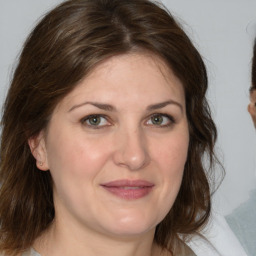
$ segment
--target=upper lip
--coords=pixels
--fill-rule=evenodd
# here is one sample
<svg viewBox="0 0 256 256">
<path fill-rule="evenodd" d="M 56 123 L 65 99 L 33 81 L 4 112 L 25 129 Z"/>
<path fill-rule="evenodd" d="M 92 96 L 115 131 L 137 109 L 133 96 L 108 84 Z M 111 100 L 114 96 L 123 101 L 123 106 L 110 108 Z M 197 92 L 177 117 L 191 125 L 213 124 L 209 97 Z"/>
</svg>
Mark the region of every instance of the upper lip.
<svg viewBox="0 0 256 256">
<path fill-rule="evenodd" d="M 110 187 L 153 187 L 154 185 L 154 184 L 148 181 L 142 180 L 129 180 L 125 179 L 123 180 L 118 180 L 112 181 L 105 183 L 101 184 L 101 186 Z"/>
</svg>

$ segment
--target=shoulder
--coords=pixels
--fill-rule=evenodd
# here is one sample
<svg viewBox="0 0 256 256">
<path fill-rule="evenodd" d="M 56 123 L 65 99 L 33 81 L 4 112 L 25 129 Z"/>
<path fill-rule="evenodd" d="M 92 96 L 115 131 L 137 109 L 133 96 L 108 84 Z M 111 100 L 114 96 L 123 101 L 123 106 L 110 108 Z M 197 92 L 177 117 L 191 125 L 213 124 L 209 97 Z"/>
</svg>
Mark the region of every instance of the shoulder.
<svg viewBox="0 0 256 256">
<path fill-rule="evenodd" d="M 212 243 L 202 236 L 198 235 L 194 235 L 188 243 L 187 243 L 188 245 L 193 251 L 197 256 L 206 256 L 204 255 L 211 256 L 220 256 L 220 254 L 217 250 L 213 245 Z"/>
<path fill-rule="evenodd" d="M 255 221 L 256 211 L 256 189 L 250 193 L 250 199 L 243 203 L 238 207 L 230 214 L 225 217 L 228 223 L 232 226 L 239 223 L 246 228 L 254 227 L 256 227 L 251 225 L 256 225 Z"/>
<path fill-rule="evenodd" d="M 20 254 L 16 255 L 17 256 L 40 256 L 40 254 L 36 252 L 33 248 L 29 248 L 28 250 Z M 0 256 L 9 256 L 3 253 L 0 253 Z"/>
<path fill-rule="evenodd" d="M 249 200 L 242 204 L 238 207 L 230 214 L 225 217 L 228 224 L 239 240 L 243 247 L 244 247 L 248 254 L 255 255 L 256 251 L 256 245 L 255 241 L 256 235 L 256 200 L 256 190 L 253 190 L 250 195 L 250 196 Z"/>
<path fill-rule="evenodd" d="M 23 253 L 21 256 L 39 256 L 41 255 L 32 248 L 30 248 L 30 249 Z"/>
</svg>

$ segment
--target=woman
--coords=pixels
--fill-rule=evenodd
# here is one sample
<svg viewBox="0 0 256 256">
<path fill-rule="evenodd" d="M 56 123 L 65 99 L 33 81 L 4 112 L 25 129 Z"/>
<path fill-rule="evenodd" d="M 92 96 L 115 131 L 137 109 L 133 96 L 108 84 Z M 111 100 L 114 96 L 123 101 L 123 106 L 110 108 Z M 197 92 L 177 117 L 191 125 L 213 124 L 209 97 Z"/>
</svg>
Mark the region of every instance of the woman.
<svg viewBox="0 0 256 256">
<path fill-rule="evenodd" d="M 211 205 L 207 171 L 203 164 L 203 156 L 208 153 L 210 168 L 214 159 L 213 149 L 216 138 L 216 129 L 211 117 L 205 96 L 207 88 L 207 77 L 204 64 L 198 52 L 189 39 L 167 10 L 147 0 L 73 0 L 65 2 L 47 14 L 31 33 L 25 44 L 5 102 L 2 120 L 1 155 L 1 189 L 0 198 L 1 240 L 0 249 L 4 255 L 141 255 L 194 255 L 185 243 L 192 235 L 198 233 L 209 217 Z"/>
</svg>

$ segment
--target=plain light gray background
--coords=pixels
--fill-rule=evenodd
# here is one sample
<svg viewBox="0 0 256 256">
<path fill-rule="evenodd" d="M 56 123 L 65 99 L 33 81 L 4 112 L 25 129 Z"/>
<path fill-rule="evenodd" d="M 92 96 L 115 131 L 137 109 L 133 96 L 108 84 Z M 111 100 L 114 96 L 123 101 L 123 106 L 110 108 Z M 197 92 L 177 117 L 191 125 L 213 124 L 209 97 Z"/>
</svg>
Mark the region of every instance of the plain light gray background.
<svg viewBox="0 0 256 256">
<path fill-rule="evenodd" d="M 255 130 L 247 110 L 247 106 L 249 99 L 248 89 L 250 85 L 250 73 L 253 39 L 256 34 L 256 0 L 163 0 L 163 2 L 182 25 L 202 55 L 208 68 L 209 82 L 208 98 L 213 112 L 213 116 L 218 128 L 219 135 L 216 150 L 226 170 L 226 176 L 220 188 L 215 195 L 215 208 L 223 214 L 231 213 L 236 207 L 249 198 L 250 191 L 256 188 L 256 137 Z M 58 0 L 0 0 L 0 106 L 2 106 L 7 90 L 12 72 L 23 42 L 31 29 L 43 14 L 62 1 Z"/>
</svg>

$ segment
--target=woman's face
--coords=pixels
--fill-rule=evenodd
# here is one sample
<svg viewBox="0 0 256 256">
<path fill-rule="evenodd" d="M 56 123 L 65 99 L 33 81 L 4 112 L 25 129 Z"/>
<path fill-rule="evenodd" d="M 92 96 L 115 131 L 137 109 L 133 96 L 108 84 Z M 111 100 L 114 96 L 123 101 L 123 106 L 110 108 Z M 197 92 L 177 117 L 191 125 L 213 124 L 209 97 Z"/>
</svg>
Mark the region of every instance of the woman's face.
<svg viewBox="0 0 256 256">
<path fill-rule="evenodd" d="M 181 83 L 159 58 L 153 55 L 134 53 L 114 57 L 107 60 L 99 65 L 70 93 L 61 101 L 54 111 L 48 127 L 38 147 L 38 154 L 43 161 L 42 170 L 50 169 L 54 184 L 54 199 L 57 223 L 72 227 L 76 226 L 85 230 L 121 236 L 128 236 L 153 231 L 156 226 L 167 214 L 174 202 L 181 184 L 184 166 L 186 161 L 189 139 L 188 125 L 186 117 L 184 91 Z"/>
</svg>

